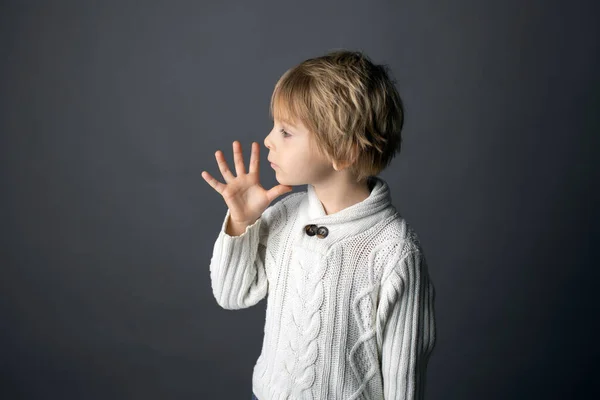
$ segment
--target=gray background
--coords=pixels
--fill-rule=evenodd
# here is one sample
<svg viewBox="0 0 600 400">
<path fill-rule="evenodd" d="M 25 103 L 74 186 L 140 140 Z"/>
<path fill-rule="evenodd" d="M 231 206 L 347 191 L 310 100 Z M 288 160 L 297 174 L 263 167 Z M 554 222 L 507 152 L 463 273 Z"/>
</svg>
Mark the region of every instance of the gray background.
<svg viewBox="0 0 600 400">
<path fill-rule="evenodd" d="M 208 269 L 212 248 L 227 208 L 221 197 L 199 176 L 203 169 L 222 180 L 213 153 L 220 148 L 232 163 L 231 142 L 241 140 L 247 164 L 251 140 L 261 143 L 261 183 L 270 189 L 276 182 L 262 141 L 271 128 L 267 105 L 275 82 L 288 67 L 336 48 L 363 50 L 376 62 L 389 65 L 407 109 L 403 152 L 381 176 L 390 183 L 394 205 L 420 234 L 436 291 L 438 341 L 428 368 L 427 399 L 555 399 L 591 397 L 598 368 L 596 287 L 598 262 L 591 258 L 598 235 L 598 173 L 592 164 L 599 142 L 598 15 L 593 1 L 442 1 L 298 2 L 258 1 L 200 2 L 196 1 L 2 2 L 0 8 L 1 98 L 0 133 L 0 235 L 0 394 L 7 399 L 213 399 L 250 399 L 252 369 L 261 349 L 266 302 L 238 312 L 220 309 L 212 296 Z"/>
</svg>

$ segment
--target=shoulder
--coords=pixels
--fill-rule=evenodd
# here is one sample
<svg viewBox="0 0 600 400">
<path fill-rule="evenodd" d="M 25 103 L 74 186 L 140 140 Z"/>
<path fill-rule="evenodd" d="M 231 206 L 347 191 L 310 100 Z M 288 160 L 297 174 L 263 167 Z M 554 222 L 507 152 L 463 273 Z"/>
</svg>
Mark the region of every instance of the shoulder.
<svg viewBox="0 0 600 400">
<path fill-rule="evenodd" d="M 379 244 L 377 247 L 377 258 L 383 261 L 383 267 L 381 273 L 381 281 L 385 281 L 394 270 L 398 272 L 405 267 L 406 262 L 409 261 L 409 257 L 416 257 L 424 261 L 424 251 L 419 236 L 415 230 L 400 214 L 396 214 L 395 217 L 390 220 L 384 225 L 380 231 Z"/>
</svg>

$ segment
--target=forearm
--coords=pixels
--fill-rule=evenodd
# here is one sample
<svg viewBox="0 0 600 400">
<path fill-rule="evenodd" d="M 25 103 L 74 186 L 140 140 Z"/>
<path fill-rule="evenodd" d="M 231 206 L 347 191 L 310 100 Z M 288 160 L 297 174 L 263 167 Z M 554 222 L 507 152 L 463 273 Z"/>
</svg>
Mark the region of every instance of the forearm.
<svg viewBox="0 0 600 400">
<path fill-rule="evenodd" d="M 210 270 L 211 284 L 215 298 L 220 306 L 226 309 L 236 309 L 248 307 L 256 303 L 266 295 L 267 283 L 264 267 L 264 253 L 265 249 L 259 242 L 260 219 L 251 225 L 239 227 L 233 223 L 230 230 L 228 215 L 222 226 L 221 231 L 214 246 L 210 264 Z"/>
</svg>

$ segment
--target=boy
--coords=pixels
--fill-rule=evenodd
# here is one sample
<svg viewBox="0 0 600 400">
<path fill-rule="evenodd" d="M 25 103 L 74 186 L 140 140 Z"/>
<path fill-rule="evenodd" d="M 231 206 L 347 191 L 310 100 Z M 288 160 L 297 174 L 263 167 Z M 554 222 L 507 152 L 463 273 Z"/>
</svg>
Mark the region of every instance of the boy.
<svg viewBox="0 0 600 400">
<path fill-rule="evenodd" d="M 240 142 L 233 143 L 236 177 L 229 169 L 220 150 L 215 154 L 225 185 L 203 170 L 202 177 L 225 199 L 228 209 L 213 250 L 210 266 L 211 285 L 217 304 L 226 309 L 238 309 L 252 306 L 267 296 L 267 306 L 262 351 L 253 370 L 253 398 L 263 399 L 423 399 L 427 364 L 435 343 L 434 289 L 417 235 L 392 205 L 388 184 L 377 176 L 400 150 L 403 113 L 401 100 L 383 65 L 375 65 L 361 52 L 334 51 L 324 56 L 307 60 L 286 72 L 276 84 L 269 109 L 275 124 L 264 142 L 279 185 L 267 191 L 259 184 L 259 145 L 253 142 L 248 174 L 245 170 Z M 307 190 L 289 195 L 270 205 L 275 198 L 291 191 L 292 186 L 307 184 Z"/>
</svg>

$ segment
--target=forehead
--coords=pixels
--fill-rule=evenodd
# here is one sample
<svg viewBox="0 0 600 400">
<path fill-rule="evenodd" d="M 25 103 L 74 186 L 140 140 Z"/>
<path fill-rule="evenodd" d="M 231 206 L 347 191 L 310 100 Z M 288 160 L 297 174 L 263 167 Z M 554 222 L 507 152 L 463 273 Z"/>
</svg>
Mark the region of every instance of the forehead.
<svg viewBox="0 0 600 400">
<path fill-rule="evenodd" d="M 292 123 L 297 119 L 301 107 L 298 103 L 298 99 L 288 93 L 284 93 L 281 91 L 275 91 L 272 104 L 272 113 L 275 118 L 281 121 Z"/>
<path fill-rule="evenodd" d="M 287 96 L 279 91 L 274 94 L 272 105 L 271 115 L 274 122 L 280 124 L 285 127 L 295 129 L 296 132 L 307 131 L 306 127 L 302 121 L 302 117 L 305 111 L 298 99 L 293 96 Z"/>
<path fill-rule="evenodd" d="M 273 115 L 274 119 L 284 123 L 293 124 L 296 119 L 297 119 L 293 112 L 290 108 L 288 104 L 286 104 L 282 101 L 276 101 L 273 105 Z"/>
<path fill-rule="evenodd" d="M 301 130 L 305 130 L 306 129 L 304 125 L 299 118 L 292 115 L 287 110 L 283 112 L 274 111 L 274 122 L 275 122 L 284 126 L 294 128 Z"/>
</svg>

